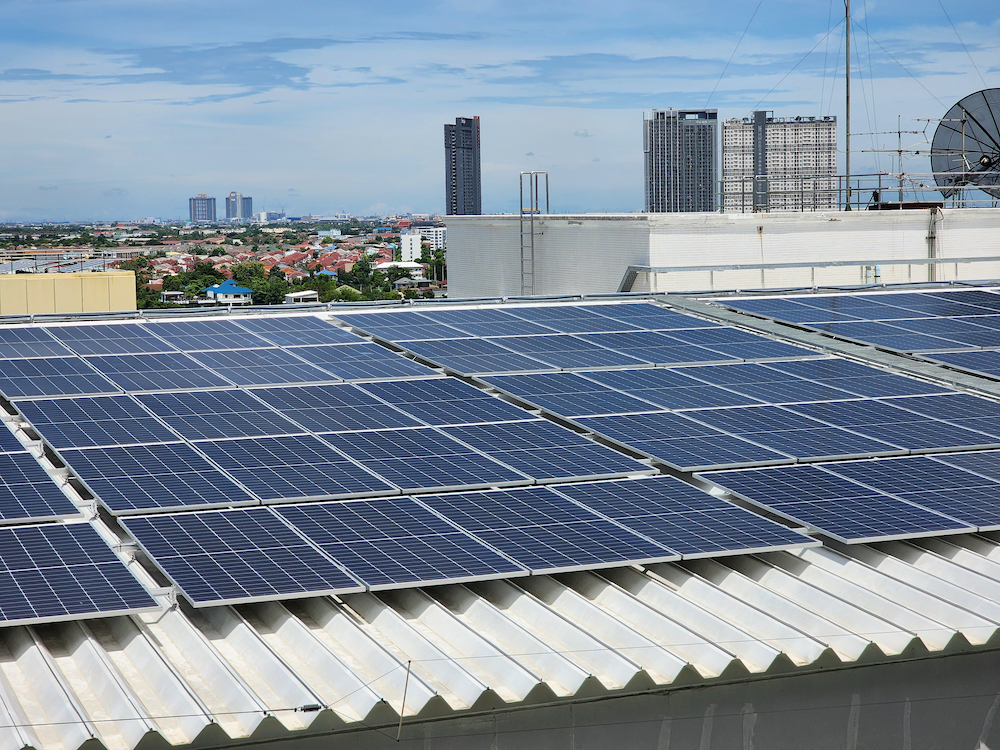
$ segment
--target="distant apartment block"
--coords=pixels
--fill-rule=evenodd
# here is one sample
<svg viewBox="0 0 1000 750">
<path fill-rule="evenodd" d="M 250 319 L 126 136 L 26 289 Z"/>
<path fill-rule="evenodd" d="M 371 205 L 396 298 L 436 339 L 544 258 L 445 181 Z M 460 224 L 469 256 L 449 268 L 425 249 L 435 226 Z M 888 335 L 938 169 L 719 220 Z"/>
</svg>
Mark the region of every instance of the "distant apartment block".
<svg viewBox="0 0 1000 750">
<path fill-rule="evenodd" d="M 718 118 L 716 109 L 689 110 L 668 109 L 652 111 L 648 116 L 644 114 L 645 211 L 652 213 L 673 212 L 703 212 L 716 210 L 716 188 L 719 167 L 718 144 Z"/>
<path fill-rule="evenodd" d="M 216 221 L 216 199 L 205 194 L 200 194 L 189 199 L 189 215 L 191 223 L 210 223 Z"/>
<path fill-rule="evenodd" d="M 480 143 L 480 123 L 478 116 L 470 118 L 457 117 L 454 125 L 444 124 L 446 199 L 446 215 L 478 215 L 482 214 Z"/>
<path fill-rule="evenodd" d="M 419 261 L 421 254 L 421 247 L 423 239 L 420 234 L 412 233 L 400 235 L 400 260 L 404 262 L 414 262 Z"/>
<path fill-rule="evenodd" d="M 226 199 L 226 219 L 232 221 L 249 221 L 253 218 L 252 197 L 244 196 L 238 192 L 230 192 Z"/>
<path fill-rule="evenodd" d="M 833 210 L 837 205 L 836 183 L 837 161 L 837 125 L 835 116 L 776 118 L 768 111 L 755 111 L 752 117 L 724 120 L 722 128 L 723 156 L 723 207 L 725 212 Z"/>
<path fill-rule="evenodd" d="M 419 234 L 430 246 L 432 250 L 446 249 L 447 228 L 442 226 L 414 226 L 410 231 Z"/>
</svg>

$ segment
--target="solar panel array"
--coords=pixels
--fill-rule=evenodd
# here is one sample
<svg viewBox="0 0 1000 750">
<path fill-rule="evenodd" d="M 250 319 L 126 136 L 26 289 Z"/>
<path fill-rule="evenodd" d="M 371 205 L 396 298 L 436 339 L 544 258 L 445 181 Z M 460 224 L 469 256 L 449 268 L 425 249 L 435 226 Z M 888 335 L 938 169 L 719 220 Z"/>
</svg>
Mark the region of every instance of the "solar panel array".
<svg viewBox="0 0 1000 750">
<path fill-rule="evenodd" d="M 345 312 L 339 320 L 392 346 L 371 342 L 314 315 L 25 327 L 0 339 L 0 391 L 70 472 L 72 492 L 65 491 L 11 432 L 0 432 L 0 524 L 79 518 L 78 502 L 98 501 L 134 537 L 150 560 L 197 606 L 483 579 L 799 547 L 818 543 L 790 527 L 798 523 L 847 542 L 1000 527 L 989 501 L 1000 480 L 975 461 L 1000 445 L 1000 404 L 644 302 Z M 702 475 L 739 495 L 737 504 L 658 471 L 659 464 Z M 889 467 L 902 478 L 910 467 L 928 482 L 885 484 L 870 467 Z M 740 505 L 764 508 L 789 522 L 780 524 Z M 415 358 L 471 378 L 444 376 Z M 855 315 L 813 323 L 867 322 Z M 973 308 L 974 299 L 935 302 Z"/>
</svg>

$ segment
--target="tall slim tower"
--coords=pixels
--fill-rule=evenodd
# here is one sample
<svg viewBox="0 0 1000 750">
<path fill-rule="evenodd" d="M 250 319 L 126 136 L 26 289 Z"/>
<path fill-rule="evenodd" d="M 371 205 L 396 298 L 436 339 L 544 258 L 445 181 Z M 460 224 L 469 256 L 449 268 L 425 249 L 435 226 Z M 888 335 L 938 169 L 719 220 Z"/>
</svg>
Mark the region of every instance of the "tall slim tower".
<svg viewBox="0 0 1000 750">
<path fill-rule="evenodd" d="M 652 110 L 649 116 L 644 115 L 645 189 L 646 212 L 710 212 L 716 210 L 716 182 L 718 178 L 718 122 L 716 109 L 688 110 Z"/>
<path fill-rule="evenodd" d="M 477 215 L 482 214 L 480 156 L 480 129 L 479 116 L 469 118 L 457 117 L 454 125 L 444 124 L 446 199 L 446 215 Z"/>
<path fill-rule="evenodd" d="M 837 129 L 835 116 L 777 118 L 769 111 L 755 111 L 753 117 L 725 120 L 722 125 L 723 161 L 723 199 L 725 212 L 829 210 L 836 209 Z"/>
</svg>

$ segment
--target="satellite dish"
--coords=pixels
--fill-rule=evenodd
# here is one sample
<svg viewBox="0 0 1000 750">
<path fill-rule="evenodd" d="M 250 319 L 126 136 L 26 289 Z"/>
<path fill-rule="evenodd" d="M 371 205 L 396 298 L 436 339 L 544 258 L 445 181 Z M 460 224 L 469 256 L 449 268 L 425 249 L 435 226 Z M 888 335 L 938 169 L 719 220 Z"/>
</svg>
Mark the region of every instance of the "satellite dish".
<svg viewBox="0 0 1000 750">
<path fill-rule="evenodd" d="M 990 88 L 968 95 L 953 106 L 937 126 L 931 145 L 931 168 L 940 192 L 946 198 L 960 192 L 956 187 L 964 185 L 974 186 L 996 198 L 1000 198 L 1000 94 L 1000 88 Z"/>
</svg>

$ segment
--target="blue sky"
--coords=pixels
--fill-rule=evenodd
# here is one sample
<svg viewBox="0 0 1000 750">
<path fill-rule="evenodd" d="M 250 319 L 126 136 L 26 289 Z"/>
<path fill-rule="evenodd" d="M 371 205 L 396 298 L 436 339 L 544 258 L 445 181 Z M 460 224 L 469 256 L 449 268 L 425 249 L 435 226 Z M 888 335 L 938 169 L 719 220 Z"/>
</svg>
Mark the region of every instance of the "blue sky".
<svg viewBox="0 0 1000 750">
<path fill-rule="evenodd" d="M 645 1 L 507 2 L 340 2 L 231 0 L 0 0 L 0 221 L 185 217 L 188 196 L 204 192 L 220 199 L 232 189 L 254 196 L 255 208 L 283 208 L 291 214 L 438 212 L 443 210 L 443 123 L 460 116 L 481 116 L 484 212 L 516 211 L 518 171 L 543 168 L 550 173 L 553 211 L 628 211 L 642 208 L 642 112 L 653 108 L 717 106 L 721 118 L 746 115 L 758 105 L 783 116 L 832 114 L 843 116 L 843 0 Z M 939 117 L 962 96 L 1000 82 L 1000 4 L 993 0 L 853 0 L 855 72 L 853 132 L 893 129 L 900 114 L 904 129 L 922 129 L 914 119 Z M 889 156 L 854 152 L 853 171 L 894 170 Z M 928 171 L 925 160 L 907 162 L 907 171 Z M 857 137 L 853 149 L 872 148 L 872 138 Z"/>
</svg>

